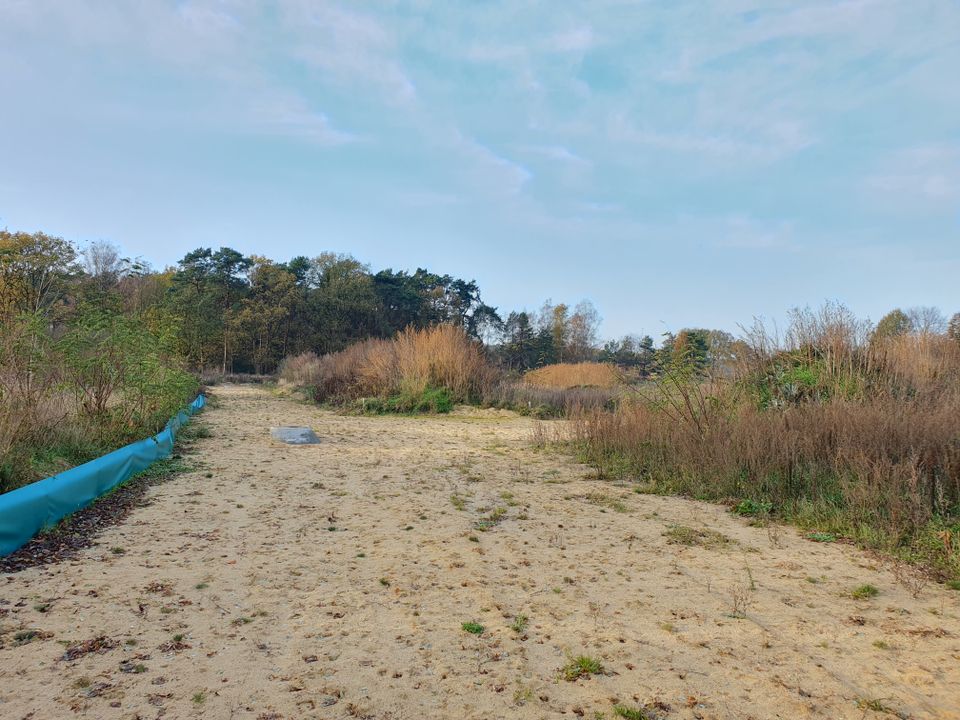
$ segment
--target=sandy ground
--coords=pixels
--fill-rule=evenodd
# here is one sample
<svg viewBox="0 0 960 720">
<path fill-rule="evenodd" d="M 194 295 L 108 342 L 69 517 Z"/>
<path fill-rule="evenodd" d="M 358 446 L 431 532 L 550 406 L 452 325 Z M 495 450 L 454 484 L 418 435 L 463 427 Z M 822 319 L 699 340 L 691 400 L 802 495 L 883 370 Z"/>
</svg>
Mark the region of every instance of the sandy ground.
<svg viewBox="0 0 960 720">
<path fill-rule="evenodd" d="M 875 559 L 846 546 L 810 542 L 788 527 L 771 533 L 717 507 L 678 499 L 640 495 L 588 477 L 588 470 L 568 458 L 531 448 L 532 421 L 503 413 L 468 412 L 445 418 L 341 417 L 252 386 L 225 386 L 214 391 L 221 404 L 200 416 L 212 435 L 198 442 L 197 469 L 150 490 L 155 499 L 73 561 L 0 577 L 0 718 L 496 718 L 613 717 L 616 702 L 661 718 L 960 718 L 960 593 L 933 584 L 911 589 Z M 313 447 L 282 447 L 268 437 L 273 425 L 310 425 L 324 441 Z M 567 681 L 560 669 L 580 654 L 598 660 L 604 672 Z M 670 541 L 674 525 L 723 534 L 689 546 Z M 95 651 L 64 660 L 67 647 L 103 636 Z M 850 591 L 866 582 L 880 589 L 875 598 L 855 600 Z M 464 621 L 484 625 L 481 636 L 463 631 Z M 510 627 L 521 614 L 529 620 L 519 631 Z"/>
</svg>

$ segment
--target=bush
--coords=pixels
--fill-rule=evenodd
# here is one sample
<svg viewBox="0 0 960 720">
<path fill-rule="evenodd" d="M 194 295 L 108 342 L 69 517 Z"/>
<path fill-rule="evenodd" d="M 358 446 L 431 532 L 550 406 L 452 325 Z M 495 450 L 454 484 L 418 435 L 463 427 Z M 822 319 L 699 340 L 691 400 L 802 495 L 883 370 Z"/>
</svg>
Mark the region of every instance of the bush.
<svg viewBox="0 0 960 720">
<path fill-rule="evenodd" d="M 57 338 L 42 315 L 9 317 L 0 324 L 0 492 L 4 492 L 87 461 L 127 443 L 156 433 L 197 392 L 196 378 L 181 370 L 163 332 L 154 333 L 145 329 L 141 321 L 97 309 L 80 310 L 57 329 Z"/>
<path fill-rule="evenodd" d="M 340 352 L 319 357 L 309 353 L 284 360 L 281 378 L 297 384 L 313 386 L 316 401 L 356 406 L 372 412 L 448 412 L 455 403 L 478 401 L 495 382 L 497 373 L 489 363 L 481 344 L 468 336 L 461 328 L 449 325 L 440 325 L 422 330 L 409 328 L 390 340 L 373 339 L 355 344 Z"/>
</svg>

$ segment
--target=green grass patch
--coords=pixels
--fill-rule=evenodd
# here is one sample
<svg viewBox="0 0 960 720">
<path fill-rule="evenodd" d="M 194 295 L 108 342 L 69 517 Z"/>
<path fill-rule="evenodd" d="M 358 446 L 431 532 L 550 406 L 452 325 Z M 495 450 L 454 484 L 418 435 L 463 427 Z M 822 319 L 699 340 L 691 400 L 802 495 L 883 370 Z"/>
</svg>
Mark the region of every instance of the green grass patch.
<svg viewBox="0 0 960 720">
<path fill-rule="evenodd" d="M 478 636 L 483 634 L 486 628 L 481 624 L 474 622 L 463 622 L 461 626 L 462 630 L 470 634 L 476 635 Z"/>
</svg>

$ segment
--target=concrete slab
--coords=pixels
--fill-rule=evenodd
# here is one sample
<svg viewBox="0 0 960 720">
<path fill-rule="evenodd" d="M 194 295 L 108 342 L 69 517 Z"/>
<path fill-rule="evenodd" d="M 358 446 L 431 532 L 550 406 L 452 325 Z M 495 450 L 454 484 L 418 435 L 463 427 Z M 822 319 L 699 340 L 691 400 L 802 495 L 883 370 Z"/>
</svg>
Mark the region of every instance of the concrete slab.
<svg viewBox="0 0 960 720">
<path fill-rule="evenodd" d="M 292 426 L 290 427 L 274 427 L 270 429 L 271 435 L 275 440 L 292 445 L 298 445 L 319 444 L 320 440 L 311 428 L 307 427 Z"/>
</svg>

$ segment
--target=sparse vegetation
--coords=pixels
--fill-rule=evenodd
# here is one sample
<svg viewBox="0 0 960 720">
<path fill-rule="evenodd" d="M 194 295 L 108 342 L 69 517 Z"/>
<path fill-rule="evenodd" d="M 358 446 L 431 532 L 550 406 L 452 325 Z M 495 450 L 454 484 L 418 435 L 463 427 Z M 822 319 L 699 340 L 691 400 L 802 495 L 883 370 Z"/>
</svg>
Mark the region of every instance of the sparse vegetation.
<svg viewBox="0 0 960 720">
<path fill-rule="evenodd" d="M 868 584 L 864 584 L 851 591 L 851 596 L 855 599 L 869 599 L 875 597 L 879 594 L 879 590 L 875 586 Z"/>
<path fill-rule="evenodd" d="M 662 534 L 668 539 L 668 543 L 690 546 L 698 546 L 716 549 L 732 543 L 731 539 L 719 532 L 705 528 L 694 528 L 682 525 L 672 525 Z"/>
<path fill-rule="evenodd" d="M 519 614 L 514 619 L 510 626 L 513 631 L 521 635 L 526 629 L 529 621 L 527 616 L 523 614 Z"/>
<path fill-rule="evenodd" d="M 572 682 L 582 677 L 597 674 L 602 674 L 604 670 L 602 663 L 598 660 L 592 657 L 584 655 L 569 658 L 569 661 L 561 669 L 561 674 L 564 679 Z"/>
<path fill-rule="evenodd" d="M 651 720 L 651 716 L 647 713 L 645 709 L 639 707 L 633 708 L 619 704 L 614 706 L 613 711 L 616 716 L 628 720 Z"/>
</svg>

